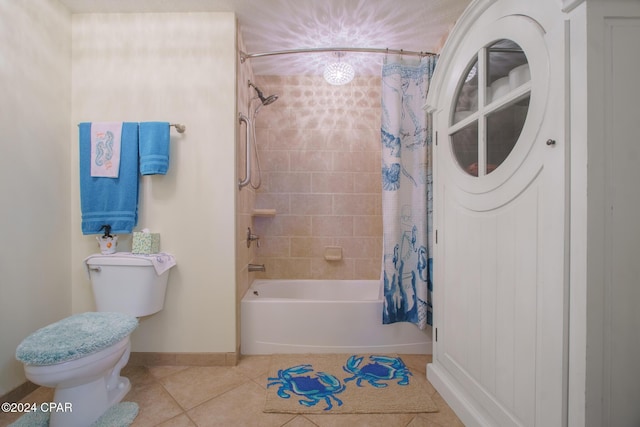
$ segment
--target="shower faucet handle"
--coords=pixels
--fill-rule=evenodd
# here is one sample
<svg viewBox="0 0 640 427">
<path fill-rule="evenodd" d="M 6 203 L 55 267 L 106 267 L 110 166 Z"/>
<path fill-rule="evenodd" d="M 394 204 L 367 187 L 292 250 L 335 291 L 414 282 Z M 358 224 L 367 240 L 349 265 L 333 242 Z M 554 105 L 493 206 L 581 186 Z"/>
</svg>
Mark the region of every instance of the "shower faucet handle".
<svg viewBox="0 0 640 427">
<path fill-rule="evenodd" d="M 252 231 L 250 227 L 248 227 L 247 232 L 247 248 L 250 248 L 251 244 L 252 241 L 256 241 L 256 246 L 259 247 L 260 247 L 260 243 L 259 236 L 256 236 L 258 235 L 252 233 Z"/>
</svg>

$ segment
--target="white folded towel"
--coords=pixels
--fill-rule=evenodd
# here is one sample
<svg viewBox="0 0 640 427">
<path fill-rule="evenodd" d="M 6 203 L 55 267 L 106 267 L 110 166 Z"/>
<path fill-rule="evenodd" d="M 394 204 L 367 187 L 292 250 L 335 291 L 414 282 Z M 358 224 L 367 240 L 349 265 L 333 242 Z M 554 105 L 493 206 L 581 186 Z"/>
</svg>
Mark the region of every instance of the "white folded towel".
<svg viewBox="0 0 640 427">
<path fill-rule="evenodd" d="M 122 122 L 95 122 L 91 124 L 91 177 L 97 177 L 118 178 L 119 174 L 121 145 Z"/>
<path fill-rule="evenodd" d="M 170 254 L 161 252 L 161 253 L 145 255 L 140 254 L 136 254 L 136 255 L 149 259 L 153 264 L 157 274 L 160 275 L 171 268 L 176 265 L 176 261 L 174 256 Z"/>
</svg>

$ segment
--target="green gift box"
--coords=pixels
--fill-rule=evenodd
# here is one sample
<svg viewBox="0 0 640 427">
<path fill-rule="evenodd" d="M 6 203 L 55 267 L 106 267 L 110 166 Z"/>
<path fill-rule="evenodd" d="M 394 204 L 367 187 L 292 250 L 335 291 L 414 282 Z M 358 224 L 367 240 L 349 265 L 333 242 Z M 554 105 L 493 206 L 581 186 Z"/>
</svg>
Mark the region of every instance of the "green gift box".
<svg viewBox="0 0 640 427">
<path fill-rule="evenodd" d="M 134 232 L 133 235 L 132 249 L 132 253 L 137 254 L 148 254 L 159 253 L 160 245 L 160 233 L 140 232 Z"/>
</svg>

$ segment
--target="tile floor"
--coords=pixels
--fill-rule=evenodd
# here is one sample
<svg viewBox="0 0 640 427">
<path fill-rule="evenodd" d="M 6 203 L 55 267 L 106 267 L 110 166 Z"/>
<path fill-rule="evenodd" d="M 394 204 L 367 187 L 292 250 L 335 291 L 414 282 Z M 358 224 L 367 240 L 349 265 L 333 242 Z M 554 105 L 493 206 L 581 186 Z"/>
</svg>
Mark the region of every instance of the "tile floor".
<svg viewBox="0 0 640 427">
<path fill-rule="evenodd" d="M 317 415 L 267 414 L 262 412 L 265 397 L 266 379 L 269 366 L 269 356 L 243 356 L 236 367 L 188 367 L 182 366 L 124 367 L 122 374 L 131 380 L 132 389 L 124 400 L 138 402 L 140 411 L 132 427 L 211 427 L 215 426 L 230 427 L 242 426 L 331 427 L 345 426 L 352 427 L 452 427 L 464 426 L 431 385 L 432 397 L 439 408 L 439 412 L 419 414 Z M 432 356 L 420 355 L 402 355 L 403 360 L 420 380 L 425 380 L 425 366 Z M 26 402 L 46 402 L 52 399 L 52 389 L 41 387 L 22 400 Z M 20 415 L 0 413 L 0 427 L 15 421 Z"/>
</svg>

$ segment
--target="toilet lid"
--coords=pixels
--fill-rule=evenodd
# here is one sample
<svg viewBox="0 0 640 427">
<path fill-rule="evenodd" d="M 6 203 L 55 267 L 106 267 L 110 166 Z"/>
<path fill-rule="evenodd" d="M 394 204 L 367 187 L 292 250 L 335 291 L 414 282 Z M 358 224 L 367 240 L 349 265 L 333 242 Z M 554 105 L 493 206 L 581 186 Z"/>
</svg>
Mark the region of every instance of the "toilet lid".
<svg viewBox="0 0 640 427">
<path fill-rule="evenodd" d="M 16 350 L 16 358 L 23 363 L 31 365 L 50 365 L 81 358 L 106 348 L 120 341 L 130 334 L 138 326 L 138 319 L 127 314 L 110 312 L 89 312 L 74 315 L 39 329 L 23 340 Z"/>
</svg>

